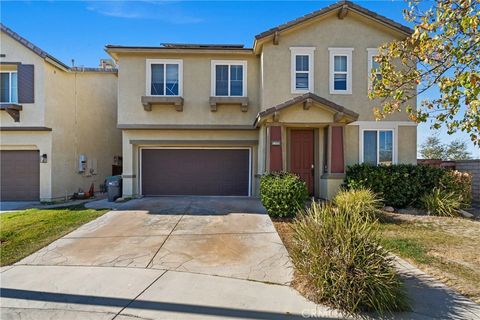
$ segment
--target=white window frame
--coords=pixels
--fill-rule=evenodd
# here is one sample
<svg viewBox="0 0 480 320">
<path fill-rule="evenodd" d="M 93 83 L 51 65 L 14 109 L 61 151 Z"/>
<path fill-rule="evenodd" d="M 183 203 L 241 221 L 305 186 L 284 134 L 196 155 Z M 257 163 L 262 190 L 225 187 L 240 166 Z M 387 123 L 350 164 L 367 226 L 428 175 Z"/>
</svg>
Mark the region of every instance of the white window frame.
<svg viewBox="0 0 480 320">
<path fill-rule="evenodd" d="M 183 60 L 173 59 L 146 59 L 146 96 L 159 97 L 183 97 Z M 151 64 L 165 64 L 164 71 L 164 95 L 151 95 Z M 178 64 L 178 85 L 179 89 L 178 91 L 178 95 L 166 95 L 166 64 Z"/>
<path fill-rule="evenodd" d="M 315 47 L 290 47 L 291 53 L 291 93 L 297 94 L 301 94 L 310 92 L 314 92 L 314 55 Z M 305 55 L 309 56 L 309 61 L 308 82 L 308 89 L 296 89 L 296 55 Z"/>
<path fill-rule="evenodd" d="M 379 51 L 378 48 L 367 48 L 367 88 L 368 92 L 370 92 L 372 88 L 371 73 L 371 71 L 373 67 L 373 59 L 374 57 L 379 55 Z"/>
<path fill-rule="evenodd" d="M 377 144 L 378 142 L 378 131 L 392 131 L 392 164 L 398 164 L 398 126 L 417 126 L 417 124 L 413 122 L 405 121 L 385 121 L 381 122 L 375 121 L 356 121 L 348 125 L 355 125 L 359 126 L 359 163 L 364 163 L 364 131 L 377 131 Z M 379 153 L 379 149 L 377 149 L 377 162 L 378 164 Z"/>
<path fill-rule="evenodd" d="M 9 75 L 9 101 L 7 102 L 0 102 L 0 104 L 7 104 L 18 103 L 18 72 L 16 71 L 0 71 L 0 73 L 8 73 Z M 17 95 L 17 101 L 12 101 L 12 74 L 17 74 L 17 86 L 16 88 L 17 92 L 16 97 Z"/>
<path fill-rule="evenodd" d="M 247 97 L 247 79 L 248 75 L 247 70 L 247 60 L 211 60 L 211 97 Z M 231 96 L 230 89 L 230 70 L 232 65 L 242 65 L 243 71 L 242 92 L 242 96 Z M 228 95 L 218 96 L 216 94 L 216 74 L 215 70 L 217 65 L 228 65 Z"/>
<path fill-rule="evenodd" d="M 328 48 L 329 52 L 329 64 L 330 68 L 329 73 L 329 89 L 330 94 L 352 94 L 352 68 L 353 70 L 352 61 L 352 53 L 354 50 L 354 48 Z M 334 56 L 347 56 L 347 73 L 342 73 L 347 75 L 346 83 L 347 87 L 346 90 L 334 90 L 334 73 L 340 73 L 334 71 Z"/>
</svg>

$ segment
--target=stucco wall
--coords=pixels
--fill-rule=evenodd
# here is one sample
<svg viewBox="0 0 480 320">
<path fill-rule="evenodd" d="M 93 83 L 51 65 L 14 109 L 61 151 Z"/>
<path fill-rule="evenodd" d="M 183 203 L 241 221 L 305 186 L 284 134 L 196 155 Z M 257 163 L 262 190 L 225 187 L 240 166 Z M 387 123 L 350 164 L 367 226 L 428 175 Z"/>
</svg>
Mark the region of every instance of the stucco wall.
<svg viewBox="0 0 480 320">
<path fill-rule="evenodd" d="M 398 126 L 398 163 L 417 164 L 417 143 L 416 139 L 417 135 L 417 126 Z"/>
<path fill-rule="evenodd" d="M 369 73 L 367 59 L 367 48 L 376 48 L 385 43 L 394 39 L 400 35 L 381 25 L 351 12 L 342 20 L 338 19 L 335 12 L 327 17 L 294 31 L 281 33 L 279 37 L 279 45 L 274 45 L 271 40 L 263 45 L 262 64 L 263 89 L 261 98 L 263 110 L 290 99 L 297 95 L 291 93 L 291 52 L 290 47 L 315 47 L 314 56 L 314 92 L 320 96 L 343 106 L 360 114 L 359 120 L 374 120 L 372 108 L 376 104 L 369 99 L 367 94 Z M 352 55 L 352 94 L 329 94 L 329 47 L 338 48 L 354 48 Z M 407 115 L 403 113 L 397 113 L 388 117 L 389 120 L 407 120 Z"/>
<path fill-rule="evenodd" d="M 51 158 L 53 174 L 52 198 L 63 197 L 78 191 L 79 187 L 87 191 L 93 182 L 97 191 L 107 175 L 111 175 L 111 167 L 115 155 L 121 156 L 121 131 L 116 128 L 116 103 L 117 77 L 115 73 L 93 72 L 64 72 L 48 64 L 45 73 L 47 95 L 46 102 L 47 107 L 46 124 L 52 127 L 52 154 Z M 86 173 L 78 173 L 78 161 L 81 154 L 86 155 L 88 167 Z M 94 175 L 89 172 L 90 168 L 96 169 Z"/>
<path fill-rule="evenodd" d="M 258 130 L 156 130 L 123 130 L 123 173 L 124 177 L 123 184 L 123 195 L 128 196 L 137 195 L 139 192 L 138 188 L 139 178 L 139 151 L 141 147 L 171 147 L 175 146 L 182 147 L 201 147 L 190 142 L 195 140 L 208 141 L 204 146 L 211 147 L 234 147 L 236 146 L 220 142 L 215 144 L 215 140 L 240 141 L 258 141 Z M 258 144 L 253 144 L 252 146 L 252 188 L 254 196 L 258 187 L 256 184 L 255 174 L 257 171 Z M 172 141 L 178 142 L 172 145 Z M 138 143 L 139 139 L 143 142 Z"/>
<path fill-rule="evenodd" d="M 359 126 L 347 125 L 344 132 L 345 134 L 345 162 L 346 166 L 357 164 L 359 161 Z"/>
<path fill-rule="evenodd" d="M 259 110 L 259 59 L 252 54 L 239 55 L 189 54 L 160 54 L 144 55 L 132 54 L 128 55 L 122 54 L 118 62 L 120 66 L 118 88 L 118 124 L 193 124 L 197 125 L 208 124 L 252 125 Z M 146 94 L 146 59 L 183 59 L 183 95 L 184 101 L 183 112 L 177 112 L 173 106 L 164 105 L 154 106 L 151 112 L 145 111 L 140 98 Z M 211 60 L 247 60 L 247 92 L 249 100 L 248 112 L 241 112 L 240 105 L 221 105 L 215 113 L 210 111 L 209 97 L 211 96 Z"/>
<path fill-rule="evenodd" d="M 7 112 L 3 111 L 0 112 L 0 122 L 1 126 L 13 126 L 17 127 L 26 126 L 44 126 L 45 116 L 45 103 L 44 80 L 44 67 L 45 63 L 43 59 L 2 32 L 0 32 L 0 52 L 6 56 L 4 57 L 0 57 L 0 62 L 5 63 L 9 62 L 13 63 L 34 64 L 34 79 L 35 83 L 34 94 L 34 103 L 22 103 L 23 109 L 20 113 L 20 122 L 14 122 L 14 120 Z M 12 70 L 11 66 L 7 65 L 0 65 L 0 70 L 4 70 L 7 69 Z"/>
</svg>

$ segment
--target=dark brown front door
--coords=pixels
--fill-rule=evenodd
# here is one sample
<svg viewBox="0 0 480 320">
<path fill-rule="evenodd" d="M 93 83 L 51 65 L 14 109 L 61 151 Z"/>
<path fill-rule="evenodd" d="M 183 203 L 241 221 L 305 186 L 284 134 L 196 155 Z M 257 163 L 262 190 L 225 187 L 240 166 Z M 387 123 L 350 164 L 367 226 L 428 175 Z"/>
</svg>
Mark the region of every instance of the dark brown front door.
<svg viewBox="0 0 480 320">
<path fill-rule="evenodd" d="M 13 201 L 20 200 L 39 200 L 40 178 L 40 162 L 39 151 L 29 150 L 5 150 L 0 152 L 0 200 L 5 201 L 9 200 Z"/>
<path fill-rule="evenodd" d="M 300 178 L 306 182 L 309 194 L 313 196 L 314 190 L 314 130 L 291 130 L 290 163 L 290 171 L 300 176 Z"/>
<path fill-rule="evenodd" d="M 249 196 L 249 184 L 250 158 L 248 149 L 143 149 L 141 163 L 142 195 L 211 195 L 234 196 Z"/>
</svg>

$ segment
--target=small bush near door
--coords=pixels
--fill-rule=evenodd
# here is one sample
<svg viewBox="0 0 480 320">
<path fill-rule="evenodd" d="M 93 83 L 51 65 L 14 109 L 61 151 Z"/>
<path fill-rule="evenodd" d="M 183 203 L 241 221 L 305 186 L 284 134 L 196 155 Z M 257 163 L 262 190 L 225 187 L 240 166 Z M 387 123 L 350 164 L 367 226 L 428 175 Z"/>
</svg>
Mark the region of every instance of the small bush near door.
<svg viewBox="0 0 480 320">
<path fill-rule="evenodd" d="M 305 201 L 308 197 L 308 193 L 306 185 L 298 176 L 290 173 L 283 172 L 279 173 L 272 173 L 262 176 L 260 183 L 260 197 L 262 203 L 271 217 L 293 217 L 297 213 L 299 209 L 303 208 Z"/>
<path fill-rule="evenodd" d="M 293 237 L 291 254 L 297 273 L 297 288 L 308 298 L 317 303 L 323 303 L 341 310 L 349 315 L 365 312 L 374 311 L 382 314 L 409 309 L 406 295 L 401 280 L 397 274 L 393 264 L 393 259 L 386 250 L 379 246 L 377 238 L 378 230 L 376 220 L 365 218 L 374 215 L 375 208 L 370 206 L 355 206 L 350 209 L 343 206 L 338 207 L 332 204 L 321 204 L 313 203 L 311 207 L 297 216 L 293 224 Z M 362 212 L 362 208 L 372 207 L 372 212 Z"/>
</svg>

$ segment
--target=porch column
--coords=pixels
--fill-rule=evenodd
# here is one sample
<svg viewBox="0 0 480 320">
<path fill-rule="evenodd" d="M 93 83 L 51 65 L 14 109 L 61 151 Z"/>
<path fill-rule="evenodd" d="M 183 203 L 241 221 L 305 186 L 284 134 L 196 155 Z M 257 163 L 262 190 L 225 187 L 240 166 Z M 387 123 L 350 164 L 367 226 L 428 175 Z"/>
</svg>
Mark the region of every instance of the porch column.
<svg viewBox="0 0 480 320">
<path fill-rule="evenodd" d="M 344 126 L 331 126 L 331 160 L 330 173 L 345 173 L 344 156 Z"/>
<path fill-rule="evenodd" d="M 269 126 L 268 128 L 269 132 L 268 137 L 269 135 L 269 142 L 268 140 L 269 146 L 268 148 L 269 152 L 269 172 L 279 171 L 283 171 L 282 147 L 282 136 L 281 132 L 282 128 L 281 126 Z"/>
</svg>

